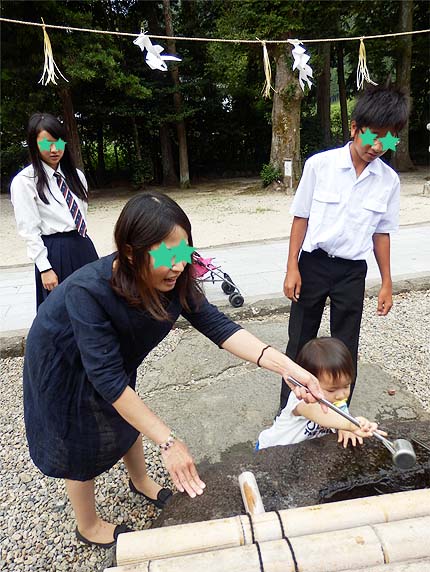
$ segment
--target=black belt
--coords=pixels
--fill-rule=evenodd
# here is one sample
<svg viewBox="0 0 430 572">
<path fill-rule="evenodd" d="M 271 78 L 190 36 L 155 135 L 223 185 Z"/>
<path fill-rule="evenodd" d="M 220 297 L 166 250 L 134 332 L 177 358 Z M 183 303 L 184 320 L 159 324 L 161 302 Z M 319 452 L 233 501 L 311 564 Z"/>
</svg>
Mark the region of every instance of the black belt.
<svg viewBox="0 0 430 572">
<path fill-rule="evenodd" d="M 342 258 L 328 253 L 322 249 L 320 248 L 319 248 L 314 250 L 310 253 L 305 251 L 303 251 L 312 256 L 315 256 L 326 257 L 330 259 L 335 259 L 351 263 L 362 263 L 366 261 L 363 259 L 355 260 Z"/>
</svg>

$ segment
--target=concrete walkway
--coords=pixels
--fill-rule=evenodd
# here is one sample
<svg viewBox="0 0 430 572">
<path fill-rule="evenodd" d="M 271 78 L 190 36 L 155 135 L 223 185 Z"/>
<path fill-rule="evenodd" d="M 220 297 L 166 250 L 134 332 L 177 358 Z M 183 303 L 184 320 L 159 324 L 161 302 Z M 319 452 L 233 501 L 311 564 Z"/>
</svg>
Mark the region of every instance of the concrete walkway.
<svg viewBox="0 0 430 572">
<path fill-rule="evenodd" d="M 283 297 L 282 290 L 288 247 L 288 239 L 221 246 L 200 251 L 200 255 L 206 258 L 214 258 L 213 264 L 220 266 L 223 272 L 227 272 L 238 287 L 245 299 L 245 305 L 256 301 Z M 35 315 L 35 297 L 34 272 L 32 264 L 27 266 L 2 268 L 0 272 L 0 332 L 3 337 L 17 330 L 25 330 L 29 328 Z M 392 238 L 392 269 L 393 281 L 409 279 L 430 274 L 430 223 L 402 227 Z M 221 291 L 221 283 L 205 283 L 206 292 L 210 300 L 220 306 L 228 304 L 228 297 Z M 367 287 L 378 284 L 379 272 L 373 256 L 368 260 L 369 268 L 367 278 Z"/>
</svg>

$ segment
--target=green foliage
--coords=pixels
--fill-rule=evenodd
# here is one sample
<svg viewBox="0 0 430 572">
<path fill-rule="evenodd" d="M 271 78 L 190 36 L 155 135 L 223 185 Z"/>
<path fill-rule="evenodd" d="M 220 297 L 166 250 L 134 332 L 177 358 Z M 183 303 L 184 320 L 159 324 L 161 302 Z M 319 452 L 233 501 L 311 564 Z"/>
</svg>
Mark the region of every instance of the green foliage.
<svg viewBox="0 0 430 572">
<path fill-rule="evenodd" d="M 269 163 L 270 164 L 264 164 L 260 172 L 260 177 L 262 180 L 263 186 L 266 187 L 275 181 L 278 181 L 282 179 L 282 172 L 273 165 Z"/>
<path fill-rule="evenodd" d="M 151 163 L 146 159 L 139 160 L 135 159 L 131 166 L 131 180 L 134 186 L 139 187 L 143 187 L 147 183 L 153 181 L 153 172 Z"/>
<path fill-rule="evenodd" d="M 270 153 L 272 101 L 261 97 L 264 80 L 261 45 L 190 42 L 177 42 L 177 50 L 183 59 L 179 66 L 183 107 L 179 115 L 172 104 L 174 88 L 170 74 L 150 69 L 132 38 L 48 29 L 56 64 L 70 83 L 60 80 L 58 86 L 37 84 L 43 70 L 43 35 L 41 29 L 4 23 L 2 31 L 2 117 L 1 180 L 6 190 L 11 177 L 27 162 L 27 153 L 23 144 L 28 117 L 35 111 L 46 111 L 62 116 L 60 89 L 66 85 L 70 88 L 86 170 L 94 184 L 117 177 L 139 185 L 152 179 L 159 181 L 162 173 L 159 132 L 160 124 L 168 125 L 174 158 L 178 156 L 175 122 L 183 118 L 186 124 L 191 175 L 195 177 L 213 175 L 256 174 L 259 165 L 266 164 L 269 179 L 271 171 L 267 164 Z M 335 1 L 271 0 L 191 0 L 171 0 L 174 31 L 179 36 L 267 39 L 339 37 L 381 34 L 398 29 L 400 2 Z M 66 0 L 22 0 L 1 3 L 0 14 L 6 18 L 39 22 L 41 17 L 49 24 L 137 33 L 140 23 L 145 21 L 150 33 L 160 35 L 166 33 L 161 0 Z M 430 121 L 428 99 L 430 77 L 427 72 L 428 34 L 413 35 L 411 96 L 414 103 L 410 123 L 411 151 L 423 161 L 427 159 L 428 135 L 425 125 Z M 304 42 L 314 70 L 314 87 L 303 96 L 301 111 L 301 151 L 304 158 L 323 149 L 316 97 L 321 64 L 318 44 Z M 395 79 L 400 46 L 398 39 L 366 40 L 367 62 L 371 78 L 381 84 L 389 74 Z M 349 109 L 357 92 L 355 81 L 359 42 L 343 42 L 346 85 Z M 333 103 L 331 117 L 332 145 L 341 144 L 342 138 L 339 104 Z M 427 29 L 428 10 L 426 2 L 415 1 L 414 6 L 414 29 Z M 132 124 L 135 128 L 145 159 L 137 163 Z M 331 45 L 331 66 L 333 71 L 337 64 L 337 46 Z M 330 93 L 337 96 L 337 76 L 333 72 Z M 283 102 L 289 103 L 293 86 L 286 85 Z M 268 51 L 274 74 L 274 47 L 269 44 Z M 156 40 L 167 50 L 167 42 Z"/>
</svg>

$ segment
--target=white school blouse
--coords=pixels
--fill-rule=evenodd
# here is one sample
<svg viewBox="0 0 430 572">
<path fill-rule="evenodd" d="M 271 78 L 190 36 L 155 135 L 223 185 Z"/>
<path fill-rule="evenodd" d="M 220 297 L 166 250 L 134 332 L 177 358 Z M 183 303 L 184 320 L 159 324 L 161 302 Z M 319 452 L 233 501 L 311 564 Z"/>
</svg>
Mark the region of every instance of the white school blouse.
<svg viewBox="0 0 430 572">
<path fill-rule="evenodd" d="M 50 204 L 45 204 L 39 197 L 37 193 L 33 166 L 29 165 L 14 177 L 11 184 L 11 196 L 18 232 L 21 237 L 26 241 L 27 249 L 27 254 L 41 272 L 52 267 L 48 259 L 48 253 L 41 236 L 77 230 L 69 209 L 54 176 L 55 170 L 43 162 L 43 167 L 47 175 L 50 187 L 43 189 Z M 88 203 L 80 199 L 72 192 L 86 223 Z M 77 169 L 78 175 L 86 190 L 88 189 L 84 174 Z M 57 171 L 63 175 L 59 165 Z"/>
<path fill-rule="evenodd" d="M 308 226 L 302 247 L 304 251 L 310 252 L 319 248 L 334 256 L 352 260 L 366 260 L 373 248 L 372 236 L 376 233 L 391 233 L 396 231 L 398 227 L 400 196 L 400 183 L 397 173 L 379 158 L 368 164 L 359 177 L 357 177 L 350 153 L 350 142 L 343 147 L 323 152 L 311 157 L 306 161 L 302 177 L 289 212 L 295 216 L 308 219 Z"/>
</svg>

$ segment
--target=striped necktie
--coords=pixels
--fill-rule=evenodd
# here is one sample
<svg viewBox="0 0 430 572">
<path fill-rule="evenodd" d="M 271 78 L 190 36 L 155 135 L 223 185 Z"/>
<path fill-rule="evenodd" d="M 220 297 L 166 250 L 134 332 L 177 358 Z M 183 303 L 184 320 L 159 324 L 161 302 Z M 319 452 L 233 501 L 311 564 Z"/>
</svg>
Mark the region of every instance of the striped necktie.
<svg viewBox="0 0 430 572">
<path fill-rule="evenodd" d="M 57 183 L 64 197 L 75 224 L 78 232 L 81 236 L 86 237 L 86 224 L 78 205 L 66 183 L 62 175 L 58 173 L 54 173 Z"/>
</svg>

